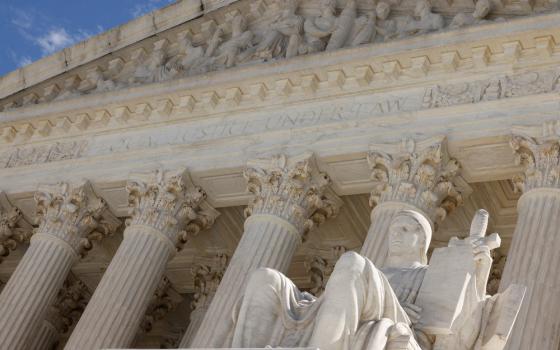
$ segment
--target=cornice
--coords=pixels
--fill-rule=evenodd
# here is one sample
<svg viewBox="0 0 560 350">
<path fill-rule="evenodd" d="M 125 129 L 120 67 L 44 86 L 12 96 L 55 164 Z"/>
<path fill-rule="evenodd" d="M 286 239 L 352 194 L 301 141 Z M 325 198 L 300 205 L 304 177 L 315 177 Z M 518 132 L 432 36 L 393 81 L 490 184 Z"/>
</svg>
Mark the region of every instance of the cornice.
<svg viewBox="0 0 560 350">
<path fill-rule="evenodd" d="M 460 35 L 454 31 L 443 32 L 386 43 L 297 57 L 292 59 L 229 69 L 186 78 L 41 104 L 0 113 L 4 123 L 0 124 L 0 145 L 21 144 L 72 136 L 80 136 L 173 122 L 190 121 L 273 106 L 331 99 L 342 96 L 388 92 L 405 89 L 424 88 L 441 81 L 473 79 L 483 77 L 493 77 L 557 65 L 560 57 L 560 28 L 556 24 L 560 19 L 560 12 L 503 23 L 493 23 L 463 30 Z"/>
</svg>

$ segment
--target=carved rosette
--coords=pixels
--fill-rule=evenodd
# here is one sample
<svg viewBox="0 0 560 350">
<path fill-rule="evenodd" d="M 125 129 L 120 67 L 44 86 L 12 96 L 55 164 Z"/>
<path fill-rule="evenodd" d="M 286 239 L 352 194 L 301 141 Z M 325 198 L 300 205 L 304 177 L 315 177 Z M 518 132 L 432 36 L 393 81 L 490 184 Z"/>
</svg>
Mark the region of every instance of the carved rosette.
<svg viewBox="0 0 560 350">
<path fill-rule="evenodd" d="M 514 151 L 516 164 L 524 166 L 524 173 L 516 176 L 513 179 L 515 190 L 524 193 L 537 188 L 560 188 L 560 136 L 555 132 L 550 132 L 545 129 L 539 137 L 531 137 L 521 131 L 518 133 L 514 132 L 511 139 L 510 144 Z"/>
<path fill-rule="evenodd" d="M 0 263 L 9 255 L 11 251 L 15 250 L 19 244 L 28 242 L 32 232 L 31 230 L 26 230 L 17 226 L 18 222 L 22 219 L 22 215 L 19 209 L 10 205 L 5 194 L 0 191 Z"/>
<path fill-rule="evenodd" d="M 158 170 L 154 172 L 131 175 L 126 187 L 129 194 L 129 202 L 131 217 L 126 224 L 148 226 L 164 234 L 179 250 L 195 234 L 210 227 L 218 216 L 218 212 L 212 208 L 205 202 L 206 194 L 200 187 L 193 185 L 186 171 L 167 171 Z"/>
<path fill-rule="evenodd" d="M 145 333 L 150 332 L 157 321 L 161 320 L 181 302 L 182 298 L 178 293 L 174 292 L 169 279 L 165 275 L 158 285 L 153 297 L 147 309 L 146 314 L 141 324 L 141 331 Z"/>
<path fill-rule="evenodd" d="M 284 155 L 275 156 L 270 159 L 261 159 L 248 162 L 244 175 L 248 183 L 248 190 L 256 196 L 246 210 L 246 216 L 255 215 L 270 215 L 279 217 L 293 224 L 299 232 L 305 235 L 315 224 L 320 224 L 330 217 L 335 216 L 338 212 L 342 201 L 329 189 L 330 180 L 327 174 L 319 172 L 315 164 L 312 154 L 305 154 L 300 156 L 289 158 Z"/>
<path fill-rule="evenodd" d="M 229 260 L 229 255 L 222 253 L 215 255 L 211 264 L 198 264 L 193 267 L 192 272 L 194 279 L 194 283 L 195 291 L 191 305 L 193 312 L 192 317 L 195 312 L 207 309 L 219 285 L 226 270 Z"/>
<path fill-rule="evenodd" d="M 54 236 L 64 241 L 74 249 L 77 254 L 82 255 L 92 248 L 92 241 L 113 233 L 120 226 L 120 222 L 115 216 L 111 214 L 105 201 L 96 195 L 90 183 L 87 181 L 74 186 L 67 183 L 59 183 L 55 185 L 46 185 L 39 188 L 35 195 L 37 207 L 37 218 L 40 224 L 37 230 L 38 235 Z"/>
<path fill-rule="evenodd" d="M 460 171 L 459 162 L 448 155 L 446 144 L 446 139 L 442 137 L 436 137 L 418 143 L 411 139 L 405 139 L 398 145 L 373 145 L 368 155 L 368 162 L 372 171 L 372 179 L 378 183 L 371 193 L 370 204 L 374 206 L 383 202 L 396 201 L 410 204 L 418 208 L 428 215 L 434 223 L 441 221 L 456 207 L 462 203 L 462 196 L 453 181 Z"/>
<path fill-rule="evenodd" d="M 80 317 L 84 310 L 91 296 L 90 291 L 84 283 L 72 276 L 70 276 L 65 282 L 63 287 L 58 294 L 55 302 L 49 309 L 47 313 L 46 320 L 54 326 L 58 331 L 60 335 L 67 333 L 73 325 Z"/>
</svg>

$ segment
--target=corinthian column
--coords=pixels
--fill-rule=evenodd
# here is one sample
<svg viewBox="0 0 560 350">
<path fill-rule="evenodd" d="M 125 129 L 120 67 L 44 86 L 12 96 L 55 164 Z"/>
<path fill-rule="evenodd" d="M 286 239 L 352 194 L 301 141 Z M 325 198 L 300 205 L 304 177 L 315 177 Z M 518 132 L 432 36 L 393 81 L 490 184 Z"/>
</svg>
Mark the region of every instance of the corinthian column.
<svg viewBox="0 0 560 350">
<path fill-rule="evenodd" d="M 217 213 L 204 202 L 205 193 L 199 188 L 192 185 L 186 173 L 182 171 L 168 172 L 157 171 L 152 173 L 133 175 L 127 185 L 132 213 L 132 217 L 124 233 L 124 238 L 64 349 L 80 349 L 81 350 L 111 348 L 121 348 L 130 346 L 139 328 L 157 286 L 163 277 L 165 266 L 177 250 L 177 245 L 186 241 L 189 235 L 195 234 L 211 225 Z"/>
<path fill-rule="evenodd" d="M 524 174 L 514 178 L 514 185 L 524 193 L 518 201 L 518 219 L 499 289 L 504 290 L 513 283 L 519 284 L 527 287 L 527 292 L 506 348 L 530 350 L 543 349 L 557 349 L 560 343 L 560 333 L 557 328 L 560 323 L 560 275 L 557 270 L 560 265 L 560 148 L 560 137 L 553 135 L 534 137 L 515 133 L 511 142 L 519 163 L 525 166 Z"/>
<path fill-rule="evenodd" d="M 74 323 L 82 313 L 86 306 L 90 296 L 88 288 L 80 281 L 71 275 L 65 282 L 63 287 L 59 292 L 54 304 L 50 306 L 45 319 L 27 347 L 28 349 L 39 350 L 47 350 L 52 349 L 58 342 L 63 334 L 67 333 Z"/>
<path fill-rule="evenodd" d="M 116 222 L 102 220 L 102 215 L 112 219 L 103 200 L 95 195 L 90 184 L 86 183 L 75 187 L 65 184 L 41 187 L 36 196 L 40 225 L 31 241 L 30 246 L 15 270 L 0 296 L 0 336 L 3 348 L 13 350 L 26 348 L 26 343 L 44 319 L 47 309 L 52 305 L 72 266 L 87 249 L 92 248 L 88 236 L 96 229 L 103 228 L 102 232 L 112 232 L 116 227 L 109 224 Z"/>
<path fill-rule="evenodd" d="M 220 285 L 191 345 L 192 348 L 227 347 L 227 337 L 233 326 L 232 313 L 237 302 L 242 296 L 251 272 L 260 267 L 267 267 L 286 272 L 296 250 L 300 245 L 304 236 L 314 223 L 323 221 L 338 211 L 340 200 L 332 194 L 327 193 L 328 177 L 324 174 L 318 172 L 310 153 L 297 157 L 289 158 L 278 156 L 271 159 L 263 159 L 249 162 L 245 173 L 249 191 L 256 195 L 246 212 L 249 216 L 245 222 L 244 232 Z M 184 337 L 179 347 L 186 347 L 190 340 Z"/>
<path fill-rule="evenodd" d="M 449 156 L 446 145 L 446 139 L 442 137 L 436 137 L 417 143 L 411 139 L 404 139 L 400 144 L 378 145 L 371 145 L 368 160 L 372 173 L 372 179 L 377 182 L 376 187 L 371 191 L 370 204 L 374 207 L 371 213 L 371 225 L 360 253 L 380 267 L 384 264 L 388 251 L 388 241 L 387 237 L 389 226 L 394 216 L 403 209 L 413 210 L 423 215 L 429 220 L 433 227 L 445 218 L 449 212 L 462 203 L 462 197 L 453 181 L 459 171 L 460 167 L 457 161 Z"/>
</svg>

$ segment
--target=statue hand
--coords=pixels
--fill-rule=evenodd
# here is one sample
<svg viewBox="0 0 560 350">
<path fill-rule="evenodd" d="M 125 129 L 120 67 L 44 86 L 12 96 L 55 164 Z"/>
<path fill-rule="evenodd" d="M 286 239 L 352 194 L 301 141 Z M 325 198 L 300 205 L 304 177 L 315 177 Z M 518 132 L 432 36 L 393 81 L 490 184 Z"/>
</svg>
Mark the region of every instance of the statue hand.
<svg viewBox="0 0 560 350">
<path fill-rule="evenodd" d="M 490 252 L 490 248 L 486 245 L 478 245 L 473 248 L 473 252 L 475 261 L 477 264 L 486 265 L 491 265 L 492 263 L 492 258 Z"/>
<path fill-rule="evenodd" d="M 422 308 L 418 306 L 411 303 L 404 303 L 403 308 L 409 317 L 410 320 L 413 325 L 417 323 L 420 319 L 420 315 L 422 310 Z"/>
</svg>

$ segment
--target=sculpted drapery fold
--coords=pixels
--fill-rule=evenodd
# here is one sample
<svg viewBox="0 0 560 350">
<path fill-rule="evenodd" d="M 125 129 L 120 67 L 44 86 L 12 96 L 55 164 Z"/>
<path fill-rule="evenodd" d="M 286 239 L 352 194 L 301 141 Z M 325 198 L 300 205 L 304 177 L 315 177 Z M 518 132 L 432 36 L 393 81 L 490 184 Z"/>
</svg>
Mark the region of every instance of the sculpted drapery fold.
<svg viewBox="0 0 560 350">
<path fill-rule="evenodd" d="M 231 344 L 232 320 L 231 315 L 243 292 L 250 273 L 260 267 L 271 267 L 286 272 L 296 250 L 301 244 L 309 230 L 314 226 L 337 214 L 342 201 L 328 187 L 330 180 L 326 174 L 319 171 L 312 154 L 305 153 L 300 155 L 289 157 L 281 155 L 249 161 L 244 174 L 248 184 L 248 189 L 254 196 L 246 210 L 247 217 L 244 227 L 244 232 L 209 308 L 196 335 L 191 342 L 187 335 L 182 340 L 180 347 L 222 347 Z"/>
</svg>

